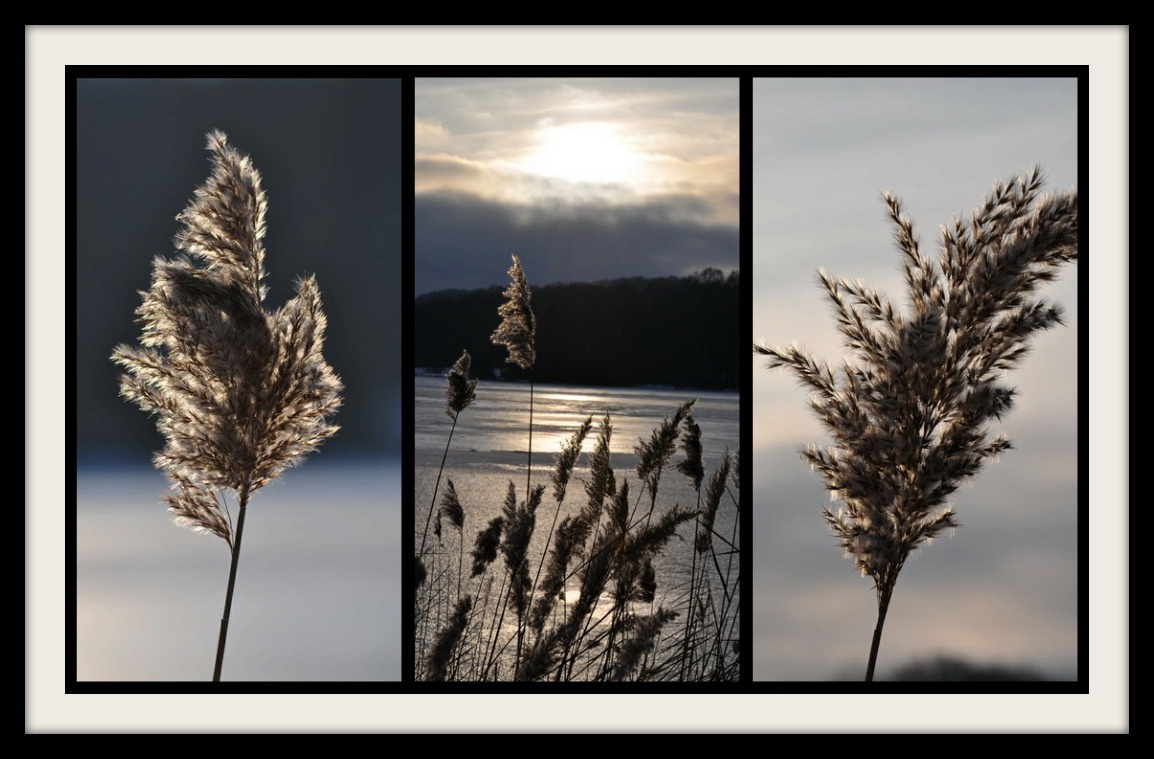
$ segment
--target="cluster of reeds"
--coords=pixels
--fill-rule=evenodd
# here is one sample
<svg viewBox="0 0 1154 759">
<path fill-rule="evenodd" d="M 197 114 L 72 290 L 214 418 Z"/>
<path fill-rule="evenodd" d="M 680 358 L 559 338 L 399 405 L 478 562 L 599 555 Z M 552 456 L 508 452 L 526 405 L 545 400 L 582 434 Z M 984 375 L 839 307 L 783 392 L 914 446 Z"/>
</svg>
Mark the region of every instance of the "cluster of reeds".
<svg viewBox="0 0 1154 759">
<path fill-rule="evenodd" d="M 416 557 L 417 680 L 516 681 L 737 680 L 739 672 L 739 578 L 737 464 L 727 451 L 707 482 L 699 432 L 689 400 L 634 447 L 636 481 L 612 468 L 610 450 L 613 428 L 609 413 L 600 418 L 583 474 L 578 466 L 595 425 L 590 415 L 556 453 L 549 483 L 533 485 L 529 474 L 523 492 L 510 480 L 501 513 L 470 536 L 466 530 L 468 508 L 450 477 L 440 491 L 444 456 Z M 509 347 L 509 360 L 524 368 L 532 367 L 535 327 L 529 289 L 516 257 L 494 342 Z M 446 412 L 454 421 L 475 398 L 476 380 L 468 378 L 469 358 L 466 352 L 448 374 Z M 693 507 L 658 500 L 663 472 L 671 468 L 685 475 L 682 494 L 695 500 Z M 694 524 L 688 560 L 662 559 L 670 542 L 689 538 L 689 522 Z M 720 508 L 733 508 L 728 535 L 714 530 Z M 583 480 L 584 502 L 573 503 L 570 486 L 576 476 Z M 542 505 L 549 489 L 553 508 Z M 683 456 L 674 463 L 679 443 Z M 430 523 L 435 540 L 428 541 Z"/>
<path fill-rule="evenodd" d="M 836 370 L 795 347 L 774 348 L 755 344 L 755 351 L 769 357 L 769 366 L 789 369 L 812 393 L 811 406 L 833 439 L 831 447 L 807 446 L 802 455 L 822 477 L 832 496 L 844 505 L 835 512 L 825 509 L 825 519 L 862 574 L 873 579 L 879 611 L 865 679 L 872 680 L 885 618 L 897 579 L 911 551 L 957 523 L 948 499 L 963 480 L 976 475 L 985 461 L 1012 448 L 1004 434 L 991 435 L 990 424 L 1010 411 L 1016 391 L 1001 380 L 1026 354 L 1033 334 L 1061 323 L 1061 309 L 1032 295 L 1078 255 L 1078 198 L 1074 191 L 1042 196 L 1043 176 L 1038 168 L 1009 182 L 999 182 L 973 214 L 941 229 L 940 254 L 935 262 L 922 254 L 912 226 L 894 196 L 885 196 L 901 254 L 909 304 L 904 311 L 861 283 L 820 274 L 821 283 L 834 307 L 838 326 L 855 358 Z"/>
<path fill-rule="evenodd" d="M 214 170 L 178 218 L 183 224 L 175 245 L 184 255 L 172 260 L 155 258 L 151 286 L 136 312 L 143 327 L 139 347 L 117 346 L 111 358 L 126 369 L 120 380 L 120 394 L 154 416 L 166 443 L 153 461 L 167 475 L 174 491 L 164 498 L 177 523 L 222 538 L 231 550 L 231 563 L 213 680 L 220 679 L 246 511 L 252 496 L 338 431 L 331 419 L 342 403 L 341 382 L 322 356 L 326 320 L 315 278 L 307 276 L 297 282 L 297 295 L 274 312 L 264 310 L 264 246 L 266 202 L 260 175 L 248 158 L 229 145 L 224 134 L 216 130 L 207 136 Z M 234 528 L 229 499 L 237 506 L 237 520 Z"/>
</svg>

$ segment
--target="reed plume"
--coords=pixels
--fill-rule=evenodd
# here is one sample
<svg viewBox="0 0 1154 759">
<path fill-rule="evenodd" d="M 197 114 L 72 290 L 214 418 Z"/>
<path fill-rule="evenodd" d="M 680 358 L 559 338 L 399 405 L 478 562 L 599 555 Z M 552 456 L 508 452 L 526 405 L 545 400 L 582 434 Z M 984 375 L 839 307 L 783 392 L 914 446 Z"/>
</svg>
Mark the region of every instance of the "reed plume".
<svg viewBox="0 0 1154 759">
<path fill-rule="evenodd" d="M 567 491 L 567 486 L 581 451 L 582 445 L 592 426 L 592 416 L 589 416 L 566 442 L 562 443 L 561 450 L 555 456 L 554 470 L 551 475 L 554 498 L 557 504 L 545 544 L 554 546 L 551 556 L 550 569 L 542 586 L 542 592 L 533 610 L 530 625 L 540 634 L 545 619 L 552 610 L 562 585 L 569 558 L 575 546 L 572 530 L 569 526 L 573 521 L 567 516 L 562 523 L 565 535 L 557 531 L 557 522 Z M 546 551 L 539 558 L 530 596 L 535 595 L 546 558 Z M 558 539 L 554 544 L 555 533 Z"/>
<path fill-rule="evenodd" d="M 553 610 L 557 598 L 567 579 L 570 562 L 584 545 L 601 512 L 604 496 L 613 473 L 609 466 L 609 441 L 612 428 L 607 414 L 600 423 L 597 443 L 589 459 L 590 476 L 585 486 L 589 501 L 576 515 L 567 515 L 552 534 L 548 563 L 539 598 L 533 610 L 531 625 L 540 634 L 549 613 Z M 580 452 L 580 448 L 592 425 L 592 417 L 588 417 L 558 455 L 554 479 L 554 493 L 558 500 L 558 513 L 565 494 L 565 488 L 572 466 Z"/>
<path fill-rule="evenodd" d="M 424 562 L 426 553 L 427 539 L 434 512 L 438 511 L 434 533 L 439 540 L 441 533 L 441 514 L 436 507 L 436 501 L 448 454 L 460 413 L 476 400 L 477 379 L 469 377 L 471 358 L 468 351 L 463 351 L 446 376 L 445 399 L 445 412 L 452 420 L 452 425 L 447 439 L 428 512 L 420 546 L 414 560 L 414 587 L 419 588 L 429 574 Z"/>
<path fill-rule="evenodd" d="M 445 492 L 442 497 L 441 504 L 437 517 L 437 523 L 435 532 L 439 540 L 441 536 L 441 523 L 442 517 L 447 518 L 456 529 L 458 534 L 458 542 L 457 597 L 460 598 L 463 573 L 463 562 L 464 540 L 463 532 L 465 519 L 465 512 L 451 478 L 449 478 Z"/>
<path fill-rule="evenodd" d="M 535 340 L 536 322 L 531 303 L 531 293 L 518 257 L 513 254 L 512 259 L 513 263 L 508 271 L 511 281 L 503 293 L 506 301 L 497 309 L 502 321 L 491 336 L 492 344 L 505 346 L 507 350 L 507 361 L 524 369 L 530 369 L 535 363 Z"/>
<path fill-rule="evenodd" d="M 464 508 L 461 504 L 453 482 L 450 477 L 447 481 L 447 487 L 445 492 L 442 496 L 441 507 L 439 513 L 439 518 L 442 516 L 448 518 L 452 525 L 459 530 L 463 529 L 465 516 Z"/>
<path fill-rule="evenodd" d="M 637 459 L 636 470 L 639 479 L 645 482 L 651 494 L 655 498 L 661 472 L 675 451 L 681 423 L 689 414 L 696 400 L 691 400 L 682 404 L 671 418 L 664 419 L 661 425 L 653 430 L 649 440 L 640 439 L 634 450 Z"/>
<path fill-rule="evenodd" d="M 724 455 L 721 465 L 712 474 L 706 489 L 705 500 L 705 506 L 701 515 L 701 525 L 702 529 L 696 540 L 696 552 L 701 553 L 711 550 L 713 546 L 714 524 L 717 512 L 728 484 L 733 458 L 727 449 Z"/>
<path fill-rule="evenodd" d="M 683 474 L 688 477 L 695 491 L 700 491 L 701 483 L 704 477 L 703 452 L 701 442 L 701 433 L 700 426 L 696 424 L 692 413 L 686 413 L 683 421 L 684 429 L 681 446 L 686 457 L 676 464 L 676 469 Z"/>
<path fill-rule="evenodd" d="M 701 496 L 701 484 L 704 478 L 703 452 L 700 437 L 701 431 L 692 414 L 687 413 L 683 422 L 685 429 L 682 439 L 681 447 L 686 457 L 676 464 L 677 470 L 688 477 L 694 489 L 699 513 L 695 521 L 694 550 L 691 555 L 689 599 L 695 598 L 697 587 L 697 554 L 696 547 L 701 539 L 702 518 L 700 514 Z M 691 613 L 686 616 L 682 640 L 682 653 L 678 677 L 684 679 L 685 669 L 689 661 L 692 625 L 695 616 Z"/>
<path fill-rule="evenodd" d="M 626 629 L 633 634 L 623 641 L 620 648 L 619 657 L 609 676 L 610 681 L 618 682 L 627 678 L 640 664 L 644 656 L 653 650 L 657 637 L 666 623 L 676 618 L 677 612 L 659 607 L 654 614 L 636 618 L 630 621 Z"/>
<path fill-rule="evenodd" d="M 449 622 L 446 626 L 438 635 L 428 658 L 427 666 L 429 674 L 428 679 L 435 682 L 445 681 L 454 652 L 465 631 L 473 604 L 472 596 L 464 596 L 457 602 Z"/>
<path fill-rule="evenodd" d="M 872 680 L 882 630 L 896 580 L 912 550 L 958 523 L 947 499 L 964 479 L 976 475 L 985 461 L 1012 448 L 1004 434 L 991 435 L 989 425 L 1010 411 L 1016 391 L 1000 379 L 1026 355 L 1033 334 L 1061 323 L 1061 309 L 1033 296 L 1038 287 L 1056 277 L 1059 267 L 1078 258 L 1078 199 L 1075 191 L 1042 196 L 1043 175 L 1036 167 L 1032 172 L 998 184 L 969 218 L 942 227 L 937 261 L 923 255 L 911 224 L 894 195 L 884 195 L 902 260 L 909 306 L 903 311 L 863 284 L 820 274 L 821 283 L 833 305 L 838 326 L 855 358 L 837 370 L 794 347 L 774 348 L 756 344 L 755 351 L 769 357 L 769 367 L 785 367 L 812 391 L 811 406 L 834 440 L 830 447 L 807 446 L 802 455 L 821 475 L 830 494 L 844 505 L 835 512 L 824 509 L 825 519 L 859 570 L 874 581 L 879 610 L 865 680 Z"/>
<path fill-rule="evenodd" d="M 553 489 L 554 497 L 558 504 L 562 503 L 565 499 L 567 487 L 572 471 L 581 452 L 582 445 L 592 426 L 592 419 L 590 415 L 578 429 L 562 446 L 562 450 L 556 454 L 554 471 L 551 478 Z"/>
<path fill-rule="evenodd" d="M 475 577 L 482 574 L 488 566 L 496 559 L 501 542 L 501 538 L 506 519 L 501 515 L 490 520 L 486 528 L 477 534 L 472 555 L 474 561 L 471 576 Z"/>
<path fill-rule="evenodd" d="M 607 412 L 599 424 L 598 436 L 594 449 L 589 457 L 588 463 L 589 475 L 585 484 L 585 491 L 587 496 L 588 522 L 591 526 L 600 515 L 605 498 L 612 495 L 616 490 L 614 473 L 611 467 L 611 451 L 612 425 L 610 416 Z"/>
<path fill-rule="evenodd" d="M 492 344 L 505 346 L 507 350 L 507 361 L 527 371 L 535 364 L 535 349 L 536 320 L 531 304 L 531 293 L 518 257 L 513 254 L 512 263 L 508 271 L 511 282 L 503 293 L 506 300 L 497 309 L 502 321 L 491 336 Z M 533 413 L 534 385 L 530 377 L 530 387 L 527 458 L 526 491 L 531 491 Z"/>
<path fill-rule="evenodd" d="M 511 595 L 515 609 L 519 617 L 523 616 L 528 604 L 531 584 L 528 561 L 528 551 L 536 523 L 536 511 L 540 503 L 544 488 L 541 484 L 533 490 L 527 500 L 518 504 L 513 483 L 510 483 L 503 509 L 505 521 L 505 531 L 501 547 L 511 579 Z"/>
<path fill-rule="evenodd" d="M 513 484 L 511 481 L 503 511 L 506 526 L 501 549 L 505 556 L 505 563 L 510 576 L 509 594 L 517 615 L 517 638 L 516 661 L 520 661 L 525 629 L 525 618 L 531 602 L 532 582 L 530 578 L 528 553 L 536 523 L 536 511 L 541 501 L 545 486 L 539 485 L 533 488 L 527 499 L 518 506 Z"/>
<path fill-rule="evenodd" d="M 445 390 L 446 401 L 445 412 L 451 418 L 456 420 L 458 414 L 474 402 L 476 398 L 477 379 L 468 377 L 471 366 L 471 358 L 468 351 L 464 351 L 454 364 L 446 378 L 447 382 Z"/>
<path fill-rule="evenodd" d="M 231 549 L 232 559 L 214 678 L 219 681 L 247 505 L 255 492 L 308 455 L 339 429 L 330 420 L 342 403 L 341 382 L 322 356 L 326 320 L 316 280 L 310 275 L 297 281 L 297 294 L 276 311 L 265 311 L 264 237 L 267 202 L 260 175 L 248 158 L 229 145 L 223 132 L 213 131 L 207 136 L 213 171 L 178 218 L 183 227 L 176 237 L 177 259 L 154 258 L 151 285 L 137 311 L 142 328 L 139 347 L 117 346 L 111 359 L 125 368 L 120 380 L 120 394 L 154 416 L 166 444 L 154 457 L 154 464 L 166 474 L 174 491 L 164 498 L 177 523 L 224 539 Z M 225 500 L 230 490 L 239 508 L 235 529 Z"/>
</svg>

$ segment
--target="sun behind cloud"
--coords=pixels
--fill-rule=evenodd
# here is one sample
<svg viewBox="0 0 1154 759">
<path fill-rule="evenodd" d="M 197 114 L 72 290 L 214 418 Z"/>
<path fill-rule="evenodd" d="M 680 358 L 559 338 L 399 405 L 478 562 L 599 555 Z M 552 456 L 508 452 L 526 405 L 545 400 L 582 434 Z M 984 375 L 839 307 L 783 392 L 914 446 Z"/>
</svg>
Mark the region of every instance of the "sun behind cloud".
<svg viewBox="0 0 1154 759">
<path fill-rule="evenodd" d="M 739 264 L 739 83 L 738 79 L 620 78 L 418 78 L 414 91 L 415 145 L 414 165 L 416 293 L 490 286 L 503 269 L 491 264 L 515 251 L 546 282 L 592 281 L 626 277 L 684 276 L 710 267 L 730 272 Z"/>
<path fill-rule="evenodd" d="M 617 125 L 601 122 L 582 122 L 559 125 L 546 121 L 535 136 L 536 146 L 519 164 L 522 169 L 533 174 L 575 183 L 618 184 L 637 184 L 643 182 L 645 171 L 644 156 L 631 148 Z"/>
</svg>

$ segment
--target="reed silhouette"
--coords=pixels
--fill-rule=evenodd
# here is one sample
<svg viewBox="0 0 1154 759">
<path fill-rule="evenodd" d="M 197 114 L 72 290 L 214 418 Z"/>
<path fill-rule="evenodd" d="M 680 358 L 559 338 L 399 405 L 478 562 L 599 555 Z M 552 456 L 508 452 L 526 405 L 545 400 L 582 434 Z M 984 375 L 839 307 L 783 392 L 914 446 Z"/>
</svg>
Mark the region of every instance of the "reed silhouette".
<svg viewBox="0 0 1154 759">
<path fill-rule="evenodd" d="M 230 546 L 231 562 L 213 679 L 220 679 L 247 509 L 254 494 L 311 452 L 339 429 L 331 420 L 341 404 L 342 383 L 322 356 L 326 320 L 317 283 L 311 275 L 297 280 L 296 295 L 274 312 L 264 309 L 265 218 L 267 203 L 260 176 L 249 158 L 230 146 L 224 133 L 215 130 L 207 136 L 213 171 L 178 218 L 183 225 L 174 242 L 182 255 L 174 259 L 155 258 L 151 285 L 137 311 L 142 328 L 139 347 L 117 346 L 111 358 L 126 370 L 120 380 L 120 394 L 154 416 L 166 443 L 153 460 L 171 481 L 173 491 L 164 498 L 177 523 L 221 538 Z M 231 498 L 238 508 L 235 526 L 228 503 Z"/>
<path fill-rule="evenodd" d="M 912 550 L 958 524 L 948 498 L 963 480 L 975 476 L 985 462 L 1012 448 L 1008 437 L 991 433 L 990 425 L 1010 411 L 1016 391 L 1001 380 L 1027 353 L 1033 335 L 1061 323 L 1061 309 L 1033 295 L 1078 255 L 1078 199 L 1075 192 L 1042 195 L 1043 175 L 1037 168 L 1010 181 L 996 183 L 984 202 L 968 216 L 942 227 L 938 259 L 923 256 L 912 226 L 894 195 L 884 195 L 902 261 L 909 305 L 903 310 L 860 282 L 836 278 L 822 271 L 819 276 L 852 357 L 838 369 L 815 359 L 796 346 L 775 348 L 758 343 L 753 350 L 769 358 L 769 366 L 785 368 L 813 393 L 809 403 L 834 441 L 828 447 L 809 445 L 801 452 L 842 507 L 823 514 L 847 555 L 874 584 L 879 608 L 865 678 L 872 681 L 884 624 L 898 576 Z"/>
</svg>

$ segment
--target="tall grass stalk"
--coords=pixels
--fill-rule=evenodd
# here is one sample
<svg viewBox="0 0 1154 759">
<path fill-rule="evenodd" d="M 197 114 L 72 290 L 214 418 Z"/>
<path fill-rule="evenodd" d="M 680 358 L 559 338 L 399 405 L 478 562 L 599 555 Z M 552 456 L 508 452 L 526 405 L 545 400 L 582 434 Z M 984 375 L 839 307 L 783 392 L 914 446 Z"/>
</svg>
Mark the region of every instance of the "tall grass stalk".
<svg viewBox="0 0 1154 759">
<path fill-rule="evenodd" d="M 453 420 L 446 443 L 426 520 L 418 555 L 418 563 L 424 560 L 430 523 L 435 509 L 436 499 L 451 443 L 460 413 L 475 401 L 477 380 L 469 376 L 471 365 L 471 358 L 468 352 L 464 351 L 454 364 L 446 376 L 445 402 L 445 412 Z"/>
<path fill-rule="evenodd" d="M 514 255 L 508 272 L 510 283 L 503 293 L 506 300 L 497 310 L 502 320 L 491 336 L 492 344 L 504 346 L 507 350 L 507 362 L 527 371 L 531 370 L 536 360 L 535 346 L 536 320 L 531 304 L 531 292 L 518 257 Z M 533 381 L 530 375 L 530 390 L 526 492 L 530 492 L 531 486 L 533 409 Z"/>
<path fill-rule="evenodd" d="M 536 320 L 531 304 L 531 292 L 518 257 L 514 255 L 509 270 L 510 284 L 503 293 L 506 300 L 497 310 L 502 320 L 491 336 L 492 343 L 507 348 L 507 362 L 530 372 L 535 362 L 535 346 Z M 526 506 L 533 500 L 531 482 L 534 385 L 530 375 L 526 485 Z M 518 602 L 517 662 L 520 658 L 524 634 L 524 610 Z M 526 568 L 522 565 L 515 570 L 519 575 Z M 517 560 L 523 564 L 527 559 L 522 554 Z"/>
<path fill-rule="evenodd" d="M 795 347 L 753 346 L 756 352 L 769 357 L 769 366 L 787 368 L 813 393 L 809 403 L 834 440 L 830 447 L 807 446 L 801 454 L 822 477 L 830 494 L 844 505 L 835 512 L 825 509 L 824 516 L 845 551 L 863 575 L 872 578 L 879 608 L 865 678 L 872 681 L 884 625 L 896 582 L 911 552 L 943 531 L 958 526 L 948 498 L 964 480 L 977 474 L 984 462 L 1012 448 L 1004 434 L 991 435 L 989 425 L 1010 411 L 1016 391 L 1002 382 L 1002 375 L 1021 362 L 1035 333 L 1062 323 L 1060 308 L 1034 296 L 1036 289 L 1055 278 L 1060 268 L 1078 257 L 1078 199 L 1075 192 L 1042 195 L 1043 176 L 1038 169 L 995 186 L 979 208 L 941 229 L 938 259 L 926 258 L 897 198 L 884 195 L 902 258 L 908 301 L 904 311 L 865 285 L 820 273 L 820 282 L 833 305 L 838 327 L 854 357 L 837 370 Z"/>
<path fill-rule="evenodd" d="M 436 504 L 439 490 L 452 440 L 461 413 L 476 400 L 477 379 L 470 377 L 471 355 L 465 350 L 446 375 L 445 400 L 444 411 L 452 421 L 439 468 L 418 551 L 414 559 L 414 584 L 418 589 L 430 576 L 430 570 L 426 564 L 429 528 L 436 510 L 437 517 L 435 534 L 439 541 L 441 534 L 440 519 L 446 508 L 452 510 L 451 518 L 458 531 L 458 537 L 462 542 L 459 548 L 459 564 L 463 563 L 463 529 L 464 513 L 454 491 L 452 499 L 438 510 Z M 431 615 L 418 611 L 417 618 L 420 623 L 420 632 L 423 637 L 427 632 L 425 625 Z M 438 582 L 440 574 L 434 567 L 431 582 Z M 460 600 L 460 573 L 459 569 L 456 599 Z"/>
<path fill-rule="evenodd" d="M 250 160 L 228 144 L 225 134 L 215 130 L 207 136 L 213 171 L 178 218 L 183 225 L 174 242 L 182 255 L 175 259 L 155 258 L 151 285 L 137 311 L 142 328 L 139 347 L 117 346 L 111 358 L 126 369 L 120 380 L 120 394 L 154 416 L 166 446 L 154 455 L 154 464 L 168 476 L 174 492 L 164 497 L 178 524 L 223 538 L 230 548 L 231 562 L 214 669 L 214 682 L 221 676 L 246 515 L 252 496 L 288 468 L 297 464 L 339 429 L 330 420 L 342 403 L 340 380 L 322 356 L 326 320 L 316 282 L 312 275 L 297 280 L 297 295 L 274 312 L 264 310 L 264 239 L 267 203 L 260 176 Z M 226 499 L 231 491 L 239 507 L 235 531 Z"/>
</svg>

